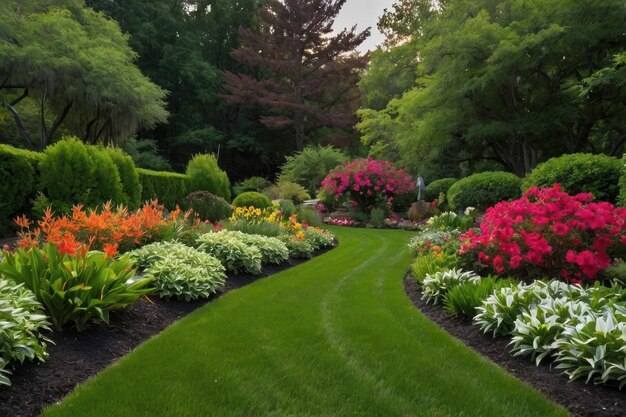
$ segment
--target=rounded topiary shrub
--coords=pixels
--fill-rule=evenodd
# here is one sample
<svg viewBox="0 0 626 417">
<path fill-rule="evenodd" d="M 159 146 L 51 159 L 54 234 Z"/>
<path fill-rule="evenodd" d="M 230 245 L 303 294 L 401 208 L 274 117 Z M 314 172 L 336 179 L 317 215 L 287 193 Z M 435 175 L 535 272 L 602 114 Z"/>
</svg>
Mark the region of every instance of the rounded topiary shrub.
<svg viewBox="0 0 626 417">
<path fill-rule="evenodd" d="M 234 207 L 250 207 L 250 206 L 261 209 L 267 208 L 272 205 L 271 201 L 264 195 L 256 192 L 244 192 L 236 197 L 233 202 Z"/>
<path fill-rule="evenodd" d="M 139 178 L 134 161 L 131 157 L 119 148 L 106 147 L 104 149 L 113 162 L 117 167 L 122 187 L 123 199 L 123 203 L 133 210 L 138 209 L 141 203 L 141 188 Z"/>
<path fill-rule="evenodd" d="M 619 182 L 622 171 L 622 163 L 618 158 L 602 155 L 584 154 L 568 154 L 560 157 L 552 158 L 545 162 L 540 164 L 525 177 L 522 183 L 522 192 L 534 186 L 542 188 L 550 187 L 558 183 L 564 191 L 570 194 L 577 194 L 583 192 L 591 192 L 598 201 L 607 201 L 613 203 L 617 201 L 619 193 Z"/>
<path fill-rule="evenodd" d="M 448 191 L 447 196 L 448 203 L 453 210 L 463 210 L 468 207 L 474 207 L 478 209 L 483 210 L 501 201 L 515 199 L 521 196 L 520 188 L 521 184 L 521 180 L 515 175 L 507 172 L 483 172 L 466 177 L 453 184 Z"/>
<path fill-rule="evenodd" d="M 452 185 L 459 180 L 455 178 L 443 178 L 434 181 L 428 184 L 425 189 L 425 197 L 426 201 L 434 201 L 438 199 L 442 192 L 445 196 Z"/>
<path fill-rule="evenodd" d="M 232 214 L 233 210 L 231 205 L 221 197 L 215 195 L 205 191 L 195 191 L 187 196 L 186 199 L 187 207 L 199 215 L 202 220 L 208 220 L 212 222 L 217 222 L 227 218 Z"/>
<path fill-rule="evenodd" d="M 212 154 L 204 154 L 202 155 L 196 155 L 189 163 L 187 167 L 186 173 L 189 177 L 189 191 L 207 191 L 230 201 L 231 194 L 230 189 L 230 182 L 226 172 L 220 169 L 216 157 Z"/>
</svg>

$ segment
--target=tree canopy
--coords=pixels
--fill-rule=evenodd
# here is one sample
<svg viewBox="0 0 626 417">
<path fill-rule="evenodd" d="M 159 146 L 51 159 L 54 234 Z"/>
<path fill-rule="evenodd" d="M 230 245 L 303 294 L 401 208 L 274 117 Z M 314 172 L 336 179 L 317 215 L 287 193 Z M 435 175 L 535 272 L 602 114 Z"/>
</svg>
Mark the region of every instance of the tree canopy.
<svg viewBox="0 0 626 417">
<path fill-rule="evenodd" d="M 441 4 L 412 35 L 410 41 L 379 52 L 381 57 L 374 61 L 362 83 L 367 97 L 373 96 L 378 89 L 387 94 L 377 94 L 390 100 L 383 109 L 378 101 L 368 103 L 371 107 L 360 110 L 362 139 L 372 152 L 399 159 L 403 165 L 431 177 L 457 175 L 464 169 L 480 169 L 480 165 L 497 164 L 519 175 L 526 173 L 540 161 L 559 154 L 586 151 L 619 155 L 623 150 L 626 133 L 626 95 L 624 91 L 623 55 L 626 44 L 624 25 L 626 18 L 626 3 L 617 0 L 565 1 L 483 0 L 451 0 Z M 413 85 L 400 95 L 376 79 L 375 74 L 397 71 L 409 65 L 411 58 L 417 63 Z M 414 43 L 415 54 L 395 61 L 391 58 Z"/>
<path fill-rule="evenodd" d="M 356 33 L 356 26 L 332 35 L 334 19 L 341 9 L 346 0 L 269 0 L 260 13 L 261 21 L 259 33 L 246 29 L 241 29 L 242 46 L 232 52 L 233 58 L 242 64 L 257 70 L 256 74 L 226 72 L 227 82 L 225 86 L 228 92 L 223 98 L 237 105 L 249 104 L 261 110 L 260 122 L 267 127 L 279 129 L 288 127 L 293 130 L 296 150 L 303 150 L 306 140 L 322 128 L 338 128 L 350 130 L 355 122 L 353 115 L 359 104 L 360 93 L 357 87 L 359 72 L 367 64 L 367 57 L 360 55 L 354 51 L 369 35 L 369 29 Z"/>
<path fill-rule="evenodd" d="M 21 136 L 29 147 L 42 149 L 63 131 L 74 134 L 91 143 L 101 142 L 114 143 L 133 135 L 139 128 L 150 128 L 166 120 L 167 114 L 164 108 L 165 91 L 146 78 L 134 63 L 138 55 L 128 46 L 128 37 L 121 32 L 117 23 L 86 7 L 79 0 L 40 0 L 25 2 L 14 0 L 0 4 L 0 19 L 3 23 L 0 32 L 0 101 L 4 109 L 10 113 Z M 20 112 L 23 107 L 25 116 Z"/>
</svg>

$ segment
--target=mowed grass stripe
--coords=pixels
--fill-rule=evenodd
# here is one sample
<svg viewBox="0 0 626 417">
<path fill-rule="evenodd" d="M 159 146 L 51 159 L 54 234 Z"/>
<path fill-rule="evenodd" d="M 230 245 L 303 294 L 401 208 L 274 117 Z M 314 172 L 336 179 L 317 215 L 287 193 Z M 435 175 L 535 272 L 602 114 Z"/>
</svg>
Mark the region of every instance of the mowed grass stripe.
<svg viewBox="0 0 626 417">
<path fill-rule="evenodd" d="M 406 244 L 411 234 L 407 232 L 343 228 L 333 228 L 340 241 L 339 247 L 306 263 L 228 294 L 196 311 L 141 346 L 121 361 L 79 387 L 61 404 L 45 411 L 44 417 L 133 416 L 492 416 L 561 416 L 568 414 L 535 391 L 467 348 L 430 322 L 413 307 L 403 291 L 402 278 L 410 262 Z"/>
</svg>

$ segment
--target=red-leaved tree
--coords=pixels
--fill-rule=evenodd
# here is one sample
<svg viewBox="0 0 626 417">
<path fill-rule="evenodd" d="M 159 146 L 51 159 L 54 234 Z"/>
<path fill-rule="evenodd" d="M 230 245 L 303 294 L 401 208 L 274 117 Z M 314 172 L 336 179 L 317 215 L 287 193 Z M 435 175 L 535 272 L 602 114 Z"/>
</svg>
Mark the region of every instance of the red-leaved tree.
<svg viewBox="0 0 626 417">
<path fill-rule="evenodd" d="M 369 29 L 356 33 L 356 26 L 332 35 L 332 26 L 336 17 L 346 0 L 269 0 L 260 13 L 261 21 L 258 33 L 249 29 L 240 29 L 242 46 L 232 52 L 233 58 L 245 66 L 256 70 L 256 76 L 226 72 L 225 99 L 231 103 L 243 106 L 253 106 L 260 111 L 262 124 L 270 128 L 293 128 L 296 150 L 303 150 L 306 139 L 316 130 L 322 128 L 338 128 L 351 129 L 355 123 L 354 114 L 359 105 L 360 93 L 357 84 L 360 71 L 366 67 L 368 55 L 361 55 L 354 50 L 369 36 Z"/>
</svg>

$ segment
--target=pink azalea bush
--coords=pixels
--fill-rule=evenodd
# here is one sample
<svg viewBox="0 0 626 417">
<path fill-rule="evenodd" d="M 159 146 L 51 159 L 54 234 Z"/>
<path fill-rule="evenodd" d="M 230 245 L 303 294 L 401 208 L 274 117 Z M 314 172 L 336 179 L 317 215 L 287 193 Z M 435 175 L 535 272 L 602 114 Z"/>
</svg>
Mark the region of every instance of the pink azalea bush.
<svg viewBox="0 0 626 417">
<path fill-rule="evenodd" d="M 478 262 L 500 274 L 552 277 L 558 275 L 563 279 L 575 283 L 595 279 L 598 273 L 609 266 L 612 256 L 623 256 L 626 251 L 626 208 L 617 208 L 608 202 L 592 202 L 593 194 L 583 193 L 573 196 L 562 191 L 557 184 L 550 188 L 531 188 L 518 200 L 499 203 L 488 209 L 480 225 L 480 233 L 471 230 L 461 236 L 463 244 L 459 254 L 476 254 Z"/>
<path fill-rule="evenodd" d="M 413 180 L 404 170 L 397 168 L 392 162 L 375 160 L 371 158 L 359 159 L 350 162 L 344 163 L 332 170 L 322 182 L 322 191 L 338 200 L 344 200 L 348 199 L 358 204 L 358 209 L 368 213 L 375 207 L 383 206 L 392 202 L 395 196 L 409 192 L 416 187 Z"/>
</svg>

